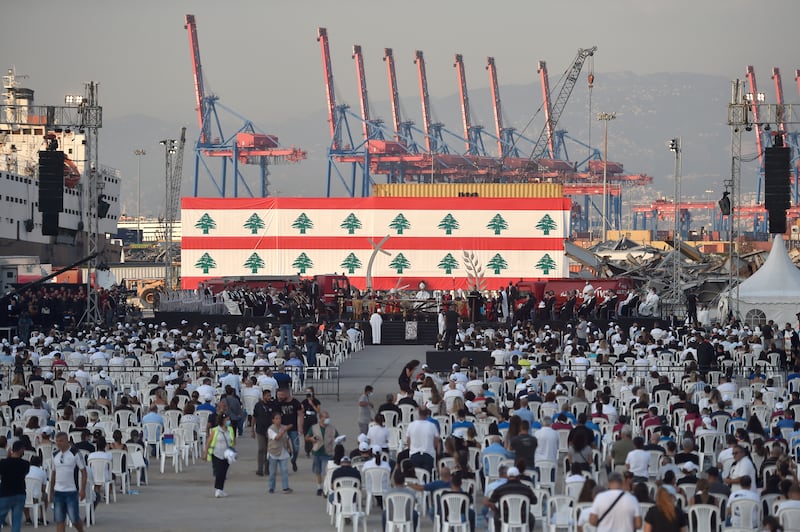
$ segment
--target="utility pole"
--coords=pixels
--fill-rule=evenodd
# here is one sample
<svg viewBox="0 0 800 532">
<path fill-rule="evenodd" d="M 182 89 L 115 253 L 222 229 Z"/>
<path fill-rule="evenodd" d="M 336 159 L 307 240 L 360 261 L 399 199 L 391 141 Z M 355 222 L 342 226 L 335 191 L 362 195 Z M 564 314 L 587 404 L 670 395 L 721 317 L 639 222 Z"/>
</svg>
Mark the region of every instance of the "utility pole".
<svg viewBox="0 0 800 532">
<path fill-rule="evenodd" d="M 604 140 L 603 157 L 604 161 L 603 172 L 603 194 L 602 217 L 602 240 L 604 243 L 607 239 L 607 229 L 608 225 L 607 220 L 608 193 L 607 186 L 607 174 L 608 158 L 607 154 L 608 148 L 608 122 L 615 119 L 616 117 L 615 113 L 602 112 L 598 114 L 597 119 L 603 122 L 604 126 Z"/>
<path fill-rule="evenodd" d="M 141 189 L 140 166 L 141 157 L 147 154 L 143 148 L 134 149 L 134 154 L 137 158 L 137 244 L 141 244 L 143 239 L 141 232 Z"/>
<path fill-rule="evenodd" d="M 681 200 L 681 161 L 682 151 L 680 138 L 672 138 L 669 143 L 669 150 L 673 152 L 675 156 L 674 177 L 675 181 L 674 206 L 673 251 L 672 291 L 673 317 L 676 317 L 676 311 L 680 303 L 682 297 L 681 282 L 681 251 L 682 237 L 680 228 L 679 207 Z"/>
</svg>

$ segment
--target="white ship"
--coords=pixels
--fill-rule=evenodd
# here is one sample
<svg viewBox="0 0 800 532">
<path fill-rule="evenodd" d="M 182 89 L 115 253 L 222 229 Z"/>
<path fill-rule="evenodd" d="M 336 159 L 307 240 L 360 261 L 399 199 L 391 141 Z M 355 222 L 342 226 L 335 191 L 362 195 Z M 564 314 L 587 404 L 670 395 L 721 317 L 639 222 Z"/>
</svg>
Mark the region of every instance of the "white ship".
<svg viewBox="0 0 800 532">
<path fill-rule="evenodd" d="M 82 128 L 71 128 L 59 123 L 58 113 L 49 111 L 56 108 L 34 104 L 34 91 L 18 85 L 19 78 L 12 67 L 3 78 L 3 89 L 0 115 L 0 256 L 22 255 L 39 256 L 42 263 L 57 265 L 67 265 L 85 256 L 87 248 L 87 235 L 84 228 L 90 227 L 88 177 L 91 165 L 87 157 L 87 131 Z M 65 153 L 64 176 L 65 180 L 63 209 L 58 218 L 58 234 L 54 236 L 42 235 L 42 215 L 38 209 L 39 193 L 38 170 L 39 151 L 54 147 L 53 141 L 57 142 L 57 149 Z M 120 213 L 119 200 L 121 185 L 119 170 L 100 165 L 96 170 L 102 190 L 102 198 L 109 206 L 106 216 L 100 219 L 98 229 L 104 252 L 98 260 L 109 262 L 117 262 L 120 249 L 109 245 L 105 236 L 115 234 Z"/>
</svg>

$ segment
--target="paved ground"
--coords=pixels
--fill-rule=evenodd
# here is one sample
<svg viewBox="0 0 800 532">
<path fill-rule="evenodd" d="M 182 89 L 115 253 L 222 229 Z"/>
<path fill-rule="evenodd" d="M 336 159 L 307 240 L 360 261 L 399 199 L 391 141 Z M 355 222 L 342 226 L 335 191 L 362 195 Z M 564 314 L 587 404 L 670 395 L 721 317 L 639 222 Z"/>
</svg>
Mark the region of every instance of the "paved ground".
<svg viewBox="0 0 800 532">
<path fill-rule="evenodd" d="M 316 531 L 331 530 L 323 499 L 315 495 L 316 485 L 311 469 L 311 460 L 302 456 L 298 462 L 299 472 L 290 474 L 289 482 L 294 494 L 267 494 L 267 479 L 255 475 L 255 441 L 245 436 L 237 444 L 240 459 L 232 466 L 226 486 L 227 499 L 214 499 L 210 464 L 199 462 L 181 473 L 167 472 L 162 476 L 155 465 L 150 466 L 150 485 L 141 487 L 138 495 L 119 495 L 117 503 L 98 505 L 96 530 L 178 531 L 219 530 L 253 531 L 257 530 Z M 346 449 L 350 450 L 356 446 L 357 427 L 356 420 L 358 397 L 368 383 L 374 385 L 376 406 L 382 402 L 385 394 L 397 390 L 397 378 L 406 362 L 414 358 L 424 360 L 425 346 L 369 346 L 343 363 L 341 370 L 340 401 L 322 397 L 323 407 L 329 411 L 340 433 L 347 434 Z M 368 531 L 381 530 L 380 514 L 374 510 L 368 521 Z M 423 520 L 426 529 L 431 529 L 430 523 Z"/>
</svg>

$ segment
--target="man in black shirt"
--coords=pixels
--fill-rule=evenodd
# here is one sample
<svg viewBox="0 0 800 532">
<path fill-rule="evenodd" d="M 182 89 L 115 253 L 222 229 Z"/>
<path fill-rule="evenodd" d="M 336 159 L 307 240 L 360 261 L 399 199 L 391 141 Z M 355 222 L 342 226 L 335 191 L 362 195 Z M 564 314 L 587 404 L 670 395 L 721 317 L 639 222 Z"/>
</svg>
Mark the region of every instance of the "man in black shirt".
<svg viewBox="0 0 800 532">
<path fill-rule="evenodd" d="M 495 530 L 500 530 L 500 509 L 497 505 L 503 496 L 509 494 L 514 494 L 526 496 L 532 505 L 537 502 L 537 497 L 529 487 L 520 481 L 520 472 L 518 468 L 514 467 L 510 467 L 507 472 L 507 483 L 497 487 L 492 491 L 491 495 L 486 503 L 493 510 L 495 522 Z M 532 515 L 528 515 L 527 520 L 529 524 L 529 530 L 533 531 L 535 526 L 535 520 Z M 523 520 L 526 517 L 522 516 Z"/>
<path fill-rule="evenodd" d="M 445 314 L 445 332 L 443 340 L 443 350 L 447 351 L 455 348 L 458 325 L 459 314 L 456 312 L 451 304 Z"/>
<path fill-rule="evenodd" d="M 392 411 L 396 413 L 398 417 L 398 421 L 402 417 L 402 413 L 400 409 L 394 402 L 394 394 L 387 394 L 386 398 L 386 402 L 380 405 L 378 409 L 378 413 L 383 413 L 386 411 Z"/>
<path fill-rule="evenodd" d="M 529 420 L 522 420 L 520 423 L 520 432 L 510 440 L 510 445 L 515 454 L 515 458 L 524 460 L 526 470 L 534 469 L 535 454 L 538 444 L 537 439 L 529 434 L 530 428 Z"/>
<path fill-rule="evenodd" d="M 263 391 L 262 398 L 255 404 L 252 415 L 252 437 L 257 439 L 258 448 L 257 461 L 257 475 L 262 477 L 265 473 L 269 474 L 269 464 L 267 459 L 267 431 L 272 422 L 273 413 L 277 411 L 280 407 L 272 398 L 272 391 L 268 388 Z"/>
<path fill-rule="evenodd" d="M 16 531 L 21 530 L 26 494 L 25 478 L 29 471 L 31 465 L 22 458 L 25 448 L 24 442 L 15 441 L 8 458 L 0 460 L 0 523 L 5 521 L 7 514 L 11 511 L 12 530 Z"/>
<path fill-rule="evenodd" d="M 282 415 L 281 424 L 291 427 L 288 433 L 293 447 L 291 460 L 293 471 L 297 472 L 297 460 L 300 448 L 300 438 L 299 434 L 304 433 L 303 420 L 303 412 L 301 403 L 296 399 L 292 397 L 290 388 L 279 388 L 277 392 L 278 404 Z"/>
<path fill-rule="evenodd" d="M 360 483 L 362 479 L 359 470 L 353 467 L 351 458 L 346 455 L 340 459 L 340 466 L 335 469 L 331 475 L 330 484 L 328 487 L 329 491 L 329 499 L 332 503 L 334 499 L 333 485 L 335 485 L 335 481 L 340 478 L 352 478 L 357 479 Z"/>
</svg>

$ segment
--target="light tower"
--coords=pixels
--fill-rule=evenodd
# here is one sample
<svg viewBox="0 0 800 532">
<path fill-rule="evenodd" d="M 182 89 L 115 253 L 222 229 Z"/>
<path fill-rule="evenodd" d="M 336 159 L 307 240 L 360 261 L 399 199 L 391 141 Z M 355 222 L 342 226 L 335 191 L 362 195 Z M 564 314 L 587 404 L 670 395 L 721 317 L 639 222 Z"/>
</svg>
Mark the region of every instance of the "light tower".
<svg viewBox="0 0 800 532">
<path fill-rule="evenodd" d="M 146 151 L 142 148 L 138 148 L 133 152 L 137 159 L 137 244 L 141 244 L 143 239 L 141 233 L 141 184 L 140 165 L 141 157 L 146 155 Z"/>
<path fill-rule="evenodd" d="M 616 113 L 603 112 L 598 114 L 597 119 L 603 122 L 604 128 L 603 166 L 603 193 L 602 216 L 602 240 L 604 243 L 607 239 L 607 229 L 608 225 L 607 220 L 607 208 L 608 204 L 607 189 L 608 152 L 608 122 L 616 118 Z"/>
<path fill-rule="evenodd" d="M 672 285 L 671 296 L 673 307 L 673 317 L 681 299 L 682 295 L 681 284 L 681 247 L 682 237 L 680 229 L 679 211 L 679 207 L 681 195 L 681 158 L 682 154 L 680 138 L 674 138 L 669 141 L 669 150 L 673 152 L 675 157 L 674 170 L 675 189 L 673 203 L 674 226 L 673 227 L 673 244 Z"/>
</svg>

